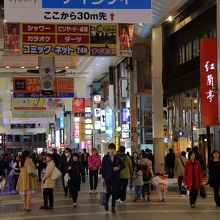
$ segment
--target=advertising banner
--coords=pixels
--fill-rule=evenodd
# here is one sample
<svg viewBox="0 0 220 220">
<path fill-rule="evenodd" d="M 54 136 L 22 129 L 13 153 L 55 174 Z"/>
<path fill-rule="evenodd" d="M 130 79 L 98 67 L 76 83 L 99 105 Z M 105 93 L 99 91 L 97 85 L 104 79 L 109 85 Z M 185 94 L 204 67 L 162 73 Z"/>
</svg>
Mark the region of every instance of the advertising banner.
<svg viewBox="0 0 220 220">
<path fill-rule="evenodd" d="M 63 24 L 65 25 L 57 24 L 22 24 L 22 55 L 61 56 L 63 55 L 68 56 L 116 56 L 118 53 L 118 49 L 117 45 L 118 41 L 118 24 L 96 24 L 92 25 L 72 24 Z"/>
<path fill-rule="evenodd" d="M 105 113 L 105 122 L 106 134 L 106 138 L 108 139 L 112 139 L 113 137 L 113 112 L 111 108 L 106 108 Z"/>
<path fill-rule="evenodd" d="M 20 53 L 20 43 L 19 39 L 20 35 L 20 27 L 19 23 L 4 23 L 4 52 L 9 55 L 18 54 Z"/>
<path fill-rule="evenodd" d="M 65 23 L 69 22 L 74 23 L 121 23 L 148 23 L 152 21 L 152 5 L 151 0 L 110 0 L 52 0 L 8 0 L 4 0 L 5 19 L 9 22 L 36 22 L 51 23 L 56 22 L 61 23 Z"/>
<path fill-rule="evenodd" d="M 90 55 L 93 56 L 117 56 L 117 52 L 118 32 L 118 26 L 114 24 L 110 25 L 111 24 L 95 24 L 90 26 L 90 44 L 91 42 L 90 51 Z"/>
<path fill-rule="evenodd" d="M 73 110 L 74 114 L 84 114 L 85 112 L 85 98 L 74 98 L 73 101 Z"/>
<path fill-rule="evenodd" d="M 66 77 L 68 78 L 55 77 L 54 82 L 54 94 L 47 96 L 43 95 L 41 92 L 41 84 L 40 77 L 14 77 L 13 80 L 13 93 L 14 91 L 13 97 L 16 98 L 39 98 L 43 97 L 60 98 L 67 98 L 74 97 L 74 78 Z"/>
<path fill-rule="evenodd" d="M 130 121 L 130 112 L 128 108 L 122 108 L 121 111 L 121 118 L 122 124 L 125 123 L 129 123 Z"/>
<path fill-rule="evenodd" d="M 201 83 L 200 81 L 201 95 L 201 124 L 204 126 L 209 126 L 218 125 L 218 86 L 217 65 L 217 39 L 201 39 L 200 44 L 200 77 Z"/>
<path fill-rule="evenodd" d="M 134 25 L 128 24 L 119 24 L 118 28 L 119 42 L 118 41 L 119 47 L 119 56 L 132 57 L 133 40 L 134 30 Z"/>
</svg>

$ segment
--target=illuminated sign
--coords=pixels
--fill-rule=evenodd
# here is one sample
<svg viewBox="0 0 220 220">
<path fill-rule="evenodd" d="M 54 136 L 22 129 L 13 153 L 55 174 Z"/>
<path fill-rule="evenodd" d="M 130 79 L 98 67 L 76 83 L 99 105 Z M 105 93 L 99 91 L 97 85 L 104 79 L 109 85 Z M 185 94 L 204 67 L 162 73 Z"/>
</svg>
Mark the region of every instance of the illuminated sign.
<svg viewBox="0 0 220 220">
<path fill-rule="evenodd" d="M 79 117 L 75 117 L 74 120 L 74 134 L 75 144 L 76 142 L 77 140 L 77 143 L 80 138 L 80 118 Z"/>
<path fill-rule="evenodd" d="M 111 108 L 106 108 L 105 115 L 105 122 L 106 134 L 106 138 L 110 139 L 113 138 L 113 113 Z"/>
<path fill-rule="evenodd" d="M 101 96 L 99 95 L 95 95 L 93 101 L 94 99 L 94 104 L 100 104 L 101 102 Z"/>
<path fill-rule="evenodd" d="M 99 108 L 95 108 L 94 111 L 94 117 L 101 117 L 101 109 Z"/>
</svg>

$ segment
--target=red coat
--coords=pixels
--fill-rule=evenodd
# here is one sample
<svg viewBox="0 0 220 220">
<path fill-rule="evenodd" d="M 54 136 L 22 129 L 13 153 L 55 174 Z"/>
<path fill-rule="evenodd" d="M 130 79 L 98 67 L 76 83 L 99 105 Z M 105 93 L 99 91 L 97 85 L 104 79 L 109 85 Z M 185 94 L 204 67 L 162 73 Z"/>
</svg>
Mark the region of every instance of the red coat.
<svg viewBox="0 0 220 220">
<path fill-rule="evenodd" d="M 194 190 L 199 190 L 202 183 L 202 171 L 201 166 L 199 161 L 195 160 L 195 161 L 194 165 L 190 160 L 188 160 L 185 166 L 184 175 L 184 182 L 187 186 L 189 190 L 196 189 Z"/>
</svg>

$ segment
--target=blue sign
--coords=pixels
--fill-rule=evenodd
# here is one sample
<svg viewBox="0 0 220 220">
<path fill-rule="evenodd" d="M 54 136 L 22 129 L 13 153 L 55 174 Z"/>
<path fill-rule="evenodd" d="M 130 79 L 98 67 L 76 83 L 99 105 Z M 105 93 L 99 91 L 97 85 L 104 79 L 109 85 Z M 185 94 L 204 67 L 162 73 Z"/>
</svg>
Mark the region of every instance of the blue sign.
<svg viewBox="0 0 220 220">
<path fill-rule="evenodd" d="M 72 98 L 74 97 L 74 93 L 53 93 L 53 94 L 49 96 L 45 96 L 41 94 L 43 93 L 13 93 L 13 98 Z"/>
<path fill-rule="evenodd" d="M 43 8 L 56 8 L 75 9 L 151 9 L 152 5 L 151 0 L 43 0 L 42 3 Z"/>
<path fill-rule="evenodd" d="M 60 128 L 60 118 L 56 118 L 56 128 Z"/>
<path fill-rule="evenodd" d="M 130 121 L 130 116 L 129 109 L 127 108 L 122 108 L 121 111 L 121 115 L 122 123 L 129 123 Z"/>
<path fill-rule="evenodd" d="M 62 111 L 62 117 L 60 119 L 60 128 L 63 129 L 64 129 L 64 111 Z"/>
<path fill-rule="evenodd" d="M 113 113 L 111 108 L 106 108 L 105 115 L 105 126 L 106 132 L 105 130 L 106 134 L 106 138 L 111 139 L 113 138 Z"/>
</svg>

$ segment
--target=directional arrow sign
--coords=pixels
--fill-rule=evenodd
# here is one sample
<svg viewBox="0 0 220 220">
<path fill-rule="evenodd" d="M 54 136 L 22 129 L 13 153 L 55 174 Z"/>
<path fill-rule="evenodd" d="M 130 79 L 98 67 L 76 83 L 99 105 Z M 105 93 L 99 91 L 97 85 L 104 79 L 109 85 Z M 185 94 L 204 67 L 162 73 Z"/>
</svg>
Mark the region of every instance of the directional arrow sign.
<svg viewBox="0 0 220 220">
<path fill-rule="evenodd" d="M 151 0 L 30 0 L 26 1 L 10 0 L 4 0 L 5 14 L 5 20 L 8 22 L 21 22 L 60 23 L 126 23 L 148 23 L 152 21 L 152 5 Z"/>
</svg>

